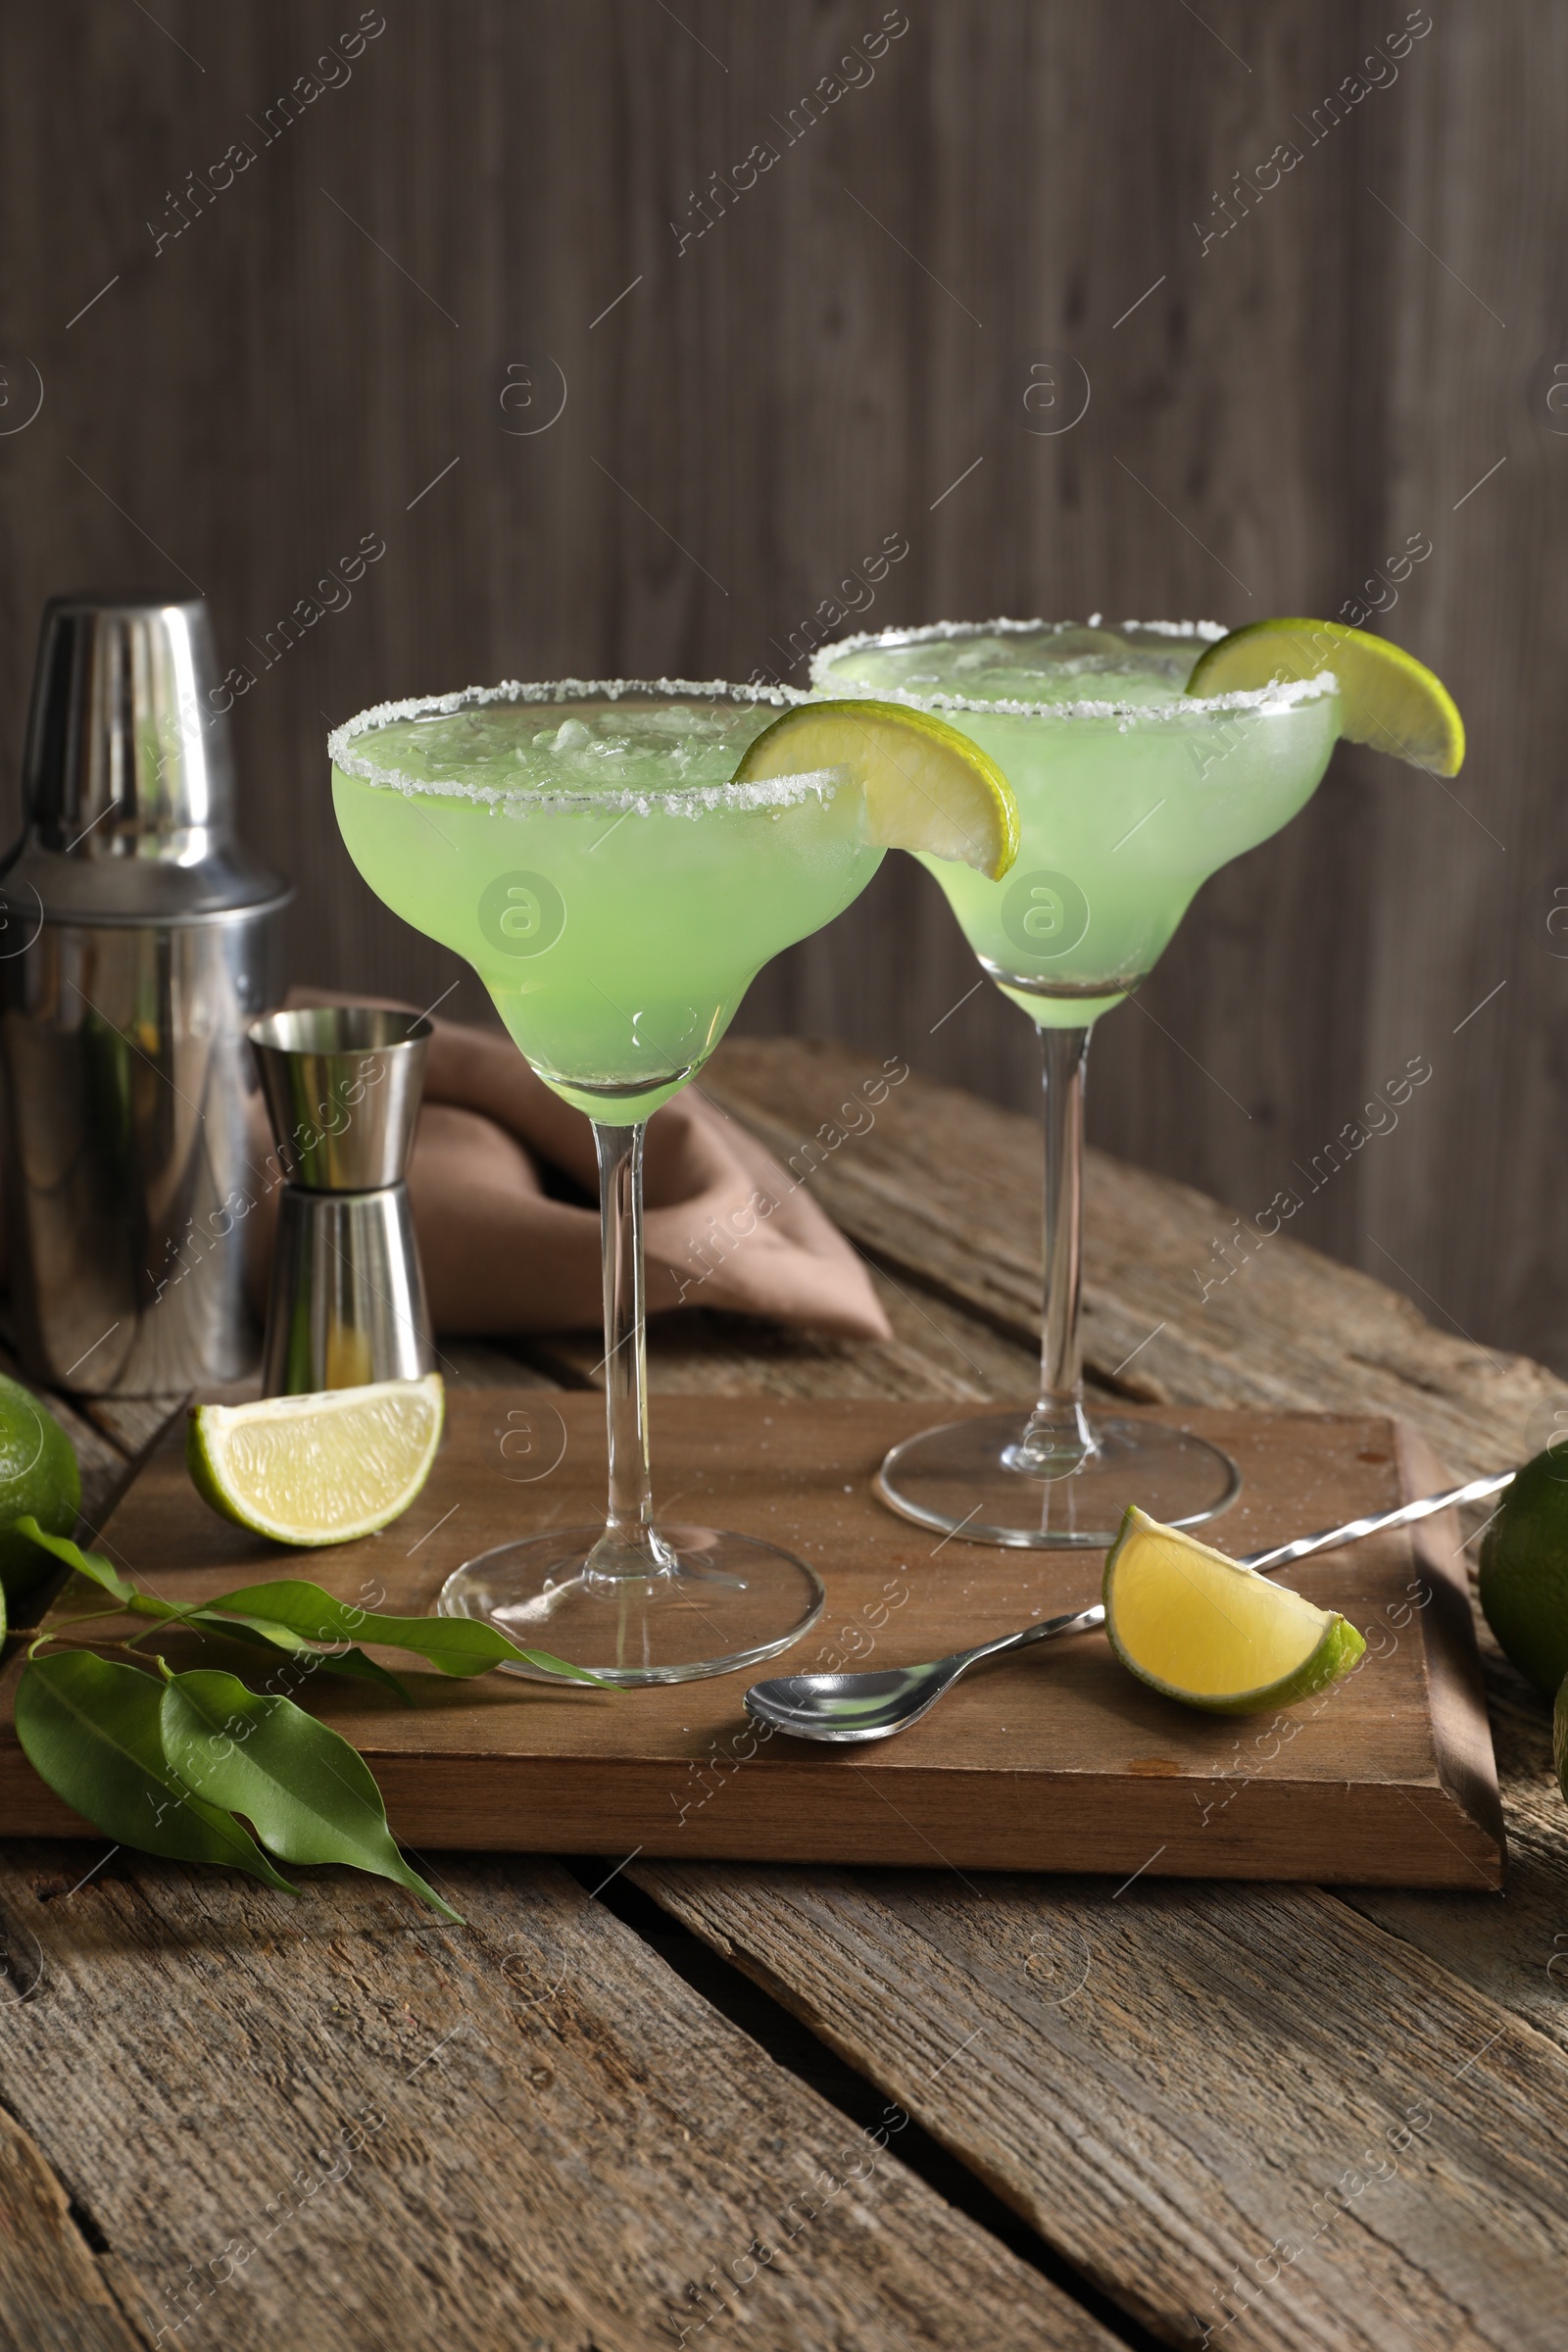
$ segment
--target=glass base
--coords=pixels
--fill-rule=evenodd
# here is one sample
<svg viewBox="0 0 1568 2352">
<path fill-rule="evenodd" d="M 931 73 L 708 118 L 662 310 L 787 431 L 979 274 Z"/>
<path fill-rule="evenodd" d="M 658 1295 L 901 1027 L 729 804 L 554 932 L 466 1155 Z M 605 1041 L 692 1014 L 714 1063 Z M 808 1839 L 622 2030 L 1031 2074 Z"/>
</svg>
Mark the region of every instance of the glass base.
<svg viewBox="0 0 1568 2352">
<path fill-rule="evenodd" d="M 681 1524 L 665 1524 L 649 1531 L 648 1574 L 635 1573 L 636 1555 L 609 1542 L 603 1527 L 551 1532 L 497 1546 L 455 1569 L 438 1595 L 438 1614 L 485 1618 L 520 1646 L 546 1650 L 620 1686 L 675 1683 L 737 1670 L 779 1653 L 808 1632 L 823 1610 L 824 1589 L 812 1570 L 790 1554 L 743 1536 Z M 605 1573 L 602 1564 L 619 1554 L 615 1573 Z M 535 1680 L 526 1667 L 501 1668 Z"/>
<path fill-rule="evenodd" d="M 1229 1508 L 1241 1493 L 1241 1473 L 1226 1453 L 1198 1438 L 1152 1421 L 1082 1415 L 1093 1449 L 1050 1453 L 1028 1444 L 1028 1419 L 1015 1412 L 968 1419 L 922 1433 L 890 1450 L 873 1483 L 880 1499 L 907 1520 L 966 1541 L 1014 1547 L 1106 1548 L 1112 1543 L 1129 1502 L 1168 1525 L 1194 1528 Z"/>
</svg>

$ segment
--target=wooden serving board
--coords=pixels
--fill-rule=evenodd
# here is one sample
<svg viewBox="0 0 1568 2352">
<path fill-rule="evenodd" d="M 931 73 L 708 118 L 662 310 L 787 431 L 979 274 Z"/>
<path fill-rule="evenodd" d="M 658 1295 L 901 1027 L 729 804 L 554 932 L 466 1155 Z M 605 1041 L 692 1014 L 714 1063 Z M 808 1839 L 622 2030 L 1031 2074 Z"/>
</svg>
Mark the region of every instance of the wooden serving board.
<svg viewBox="0 0 1568 2352">
<path fill-rule="evenodd" d="M 1304 1563 L 1290 1579 L 1316 1602 L 1339 1608 L 1368 1636 L 1368 1661 L 1350 1680 L 1281 1717 L 1215 1719 L 1162 1699 L 1126 1675 L 1095 1633 L 981 1668 L 908 1734 L 863 1748 L 829 1748 L 760 1735 L 743 1713 L 746 1675 L 620 1693 L 537 1686 L 507 1675 L 456 1683 L 385 1653 L 420 1693 L 414 1713 L 361 1686 L 320 1677 L 298 1694 L 361 1746 L 384 1789 L 394 1830 L 413 1846 L 734 1859 L 1495 1888 L 1502 1883 L 1504 1832 L 1456 1525 L 1449 1516 Z M 872 1498 L 868 1480 L 888 1446 L 933 1420 L 931 1404 L 657 1397 L 653 1446 L 662 1505 L 675 1517 L 752 1532 L 799 1552 L 822 1574 L 829 1601 L 817 1628 L 761 1675 L 850 1660 L 889 1665 L 931 1657 L 1098 1596 L 1100 1554 L 1004 1551 L 931 1535 L 898 1520 Z M 605 1455 L 601 1397 L 528 1390 L 451 1396 L 447 1437 L 426 1488 L 406 1517 L 374 1539 L 316 1553 L 287 1553 L 218 1519 L 193 1493 L 174 1438 L 151 1458 L 100 1539 L 120 1565 L 181 1604 L 262 1577 L 302 1574 L 362 1604 L 407 1613 L 428 1608 L 453 1566 L 510 1536 L 593 1522 L 602 1512 Z M 1384 1417 L 1168 1409 L 1153 1415 L 1216 1440 L 1242 1466 L 1244 1496 L 1210 1533 L 1237 1554 L 1441 1487 L 1444 1470 L 1420 1441 Z M 17 1659 L 0 1679 L 0 1835 L 91 1835 L 31 1773 L 11 1727 Z M 256 1653 L 222 1645 L 221 1662 L 254 1675 Z M 163 1644 L 172 1665 L 199 1655 L 189 1637 Z"/>
</svg>

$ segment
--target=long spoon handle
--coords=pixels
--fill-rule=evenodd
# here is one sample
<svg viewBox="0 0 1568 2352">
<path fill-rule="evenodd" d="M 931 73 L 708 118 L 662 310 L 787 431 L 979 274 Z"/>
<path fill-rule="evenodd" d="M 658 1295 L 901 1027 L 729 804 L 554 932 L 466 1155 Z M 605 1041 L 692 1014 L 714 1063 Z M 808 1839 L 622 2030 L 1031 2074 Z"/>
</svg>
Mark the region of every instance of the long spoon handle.
<svg viewBox="0 0 1568 2352">
<path fill-rule="evenodd" d="M 1018 1649 L 1069 1633 L 1094 1630 L 1104 1624 L 1105 1611 L 1102 1603 L 1095 1603 L 1082 1609 L 1034 1623 L 1018 1632 L 1003 1636 L 954 1655 L 947 1663 L 956 1664 L 960 1672 L 982 1659 Z"/>
<path fill-rule="evenodd" d="M 1389 1510 L 1355 1519 L 1344 1524 L 1240 1559 L 1238 1565 L 1259 1572 L 1267 1572 L 1317 1552 L 1351 1543 L 1380 1532 L 1410 1524 L 1449 1508 L 1501 1492 L 1513 1482 L 1517 1471 L 1510 1470 L 1476 1479 L 1450 1490 L 1417 1499 Z"/>
<path fill-rule="evenodd" d="M 1386 1511 L 1365 1516 L 1237 1560 L 1237 1565 L 1265 1574 L 1298 1559 L 1435 1515 L 1445 1509 L 1488 1496 L 1506 1489 L 1517 1474 L 1512 1470 L 1470 1481 L 1460 1487 L 1415 1499 Z M 982 1660 L 1068 1633 L 1094 1630 L 1104 1623 L 1104 1608 L 1098 1602 L 1079 1611 L 1045 1620 L 960 1653 L 963 1669 Z"/>
</svg>

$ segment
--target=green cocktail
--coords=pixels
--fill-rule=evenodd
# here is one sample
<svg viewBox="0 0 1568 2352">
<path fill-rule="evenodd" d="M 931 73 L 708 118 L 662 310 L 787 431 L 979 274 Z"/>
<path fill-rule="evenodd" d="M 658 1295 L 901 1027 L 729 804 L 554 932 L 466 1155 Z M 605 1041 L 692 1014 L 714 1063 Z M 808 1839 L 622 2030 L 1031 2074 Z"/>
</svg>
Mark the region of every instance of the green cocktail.
<svg viewBox="0 0 1568 2352">
<path fill-rule="evenodd" d="M 1183 687 L 1200 651 L 1225 632 L 1209 624 L 1113 629 L 1033 624 L 891 635 L 824 652 L 813 675 L 823 690 L 907 697 L 941 712 L 990 752 L 1007 773 L 1018 802 L 1023 838 L 1016 865 L 1000 885 L 969 868 L 928 860 L 986 972 L 1040 1024 L 1082 1027 L 1118 1004 L 1153 967 L 1200 885 L 1220 866 L 1276 832 L 1312 795 L 1339 733 L 1339 702 L 1330 679 L 1211 703 L 1184 700 Z"/>
<path fill-rule="evenodd" d="M 1152 1423 L 1085 1413 L 1077 1325 L 1081 1237 L 1082 1090 L 1090 1028 L 1147 976 L 1204 879 L 1286 824 L 1316 789 L 1341 730 L 1341 701 L 1331 674 L 1203 700 L 1183 694 L 1196 660 L 1226 632 L 1211 623 L 1095 625 L 998 622 L 881 633 L 823 648 L 812 666 L 813 687 L 836 696 L 872 694 L 940 713 L 994 756 L 1015 791 L 1023 836 L 1016 864 L 1002 881 L 929 859 L 985 972 L 1041 1027 L 1046 1080 L 1046 1281 L 1041 1396 L 1027 1425 L 1002 1415 L 930 1433 L 894 1450 L 880 1474 L 879 1492 L 907 1517 L 978 1540 L 1017 1545 L 1109 1544 L 1128 1500 L 1169 1524 L 1196 1525 L 1227 1506 L 1239 1489 L 1234 1467 L 1213 1446 Z"/>
<path fill-rule="evenodd" d="M 484 980 L 513 1037 L 539 1075 L 589 1116 L 622 1126 L 645 1119 L 708 1059 L 760 965 L 830 920 L 866 885 L 884 853 L 864 841 L 857 800 L 830 771 L 743 786 L 729 782 L 746 747 L 778 716 L 780 699 L 698 689 L 683 695 L 527 686 L 514 697 L 425 710 L 335 741 L 334 799 L 341 832 L 361 874 L 388 906 L 469 961 Z"/>
<path fill-rule="evenodd" d="M 747 748 L 803 696 L 781 689 L 569 681 L 485 690 L 371 710 L 331 735 L 334 803 L 343 838 L 364 879 L 394 911 L 473 963 L 533 1068 L 594 1122 L 602 1187 L 610 1505 L 604 1529 L 555 1531 L 504 1544 L 457 1569 L 441 1592 L 444 1612 L 487 1616 L 526 1645 L 542 1646 L 620 1683 L 671 1682 L 771 1656 L 810 1626 L 823 1594 L 813 1571 L 773 1546 L 701 1527 L 653 1524 L 646 1404 L 641 1193 L 643 1123 L 710 1054 L 762 962 L 832 919 L 874 875 L 884 851 L 868 834 L 865 798 L 845 766 L 808 766 L 745 785 L 731 781 Z"/>
</svg>

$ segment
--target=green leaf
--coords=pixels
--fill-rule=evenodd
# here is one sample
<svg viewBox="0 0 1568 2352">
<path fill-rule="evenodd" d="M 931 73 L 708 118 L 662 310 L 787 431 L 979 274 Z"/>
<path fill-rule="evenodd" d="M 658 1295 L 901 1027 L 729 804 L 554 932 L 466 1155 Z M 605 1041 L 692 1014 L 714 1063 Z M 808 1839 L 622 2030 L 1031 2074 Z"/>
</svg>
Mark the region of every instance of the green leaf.
<svg viewBox="0 0 1568 2352">
<path fill-rule="evenodd" d="M 106 1591 L 115 1598 L 126 1604 L 143 1597 L 103 1555 L 84 1551 L 72 1540 L 45 1533 L 31 1514 L 21 1516 L 13 1523 L 17 1531 Z M 167 1604 L 159 1604 L 158 1613 L 162 1613 Z"/>
<path fill-rule="evenodd" d="M 46 1784 L 105 1835 L 122 1845 L 186 1861 L 216 1863 L 243 1870 L 272 1886 L 293 1892 L 231 1812 L 194 1792 L 171 1762 L 161 1737 L 161 1685 L 151 1675 L 83 1650 L 69 1650 L 29 1659 L 18 1684 L 14 1722 L 23 1748 Z"/>
<path fill-rule="evenodd" d="M 327 1656 L 286 1623 L 257 1617 L 214 1616 L 208 1603 L 183 1608 L 132 1587 L 102 1554 L 83 1552 L 73 1541 L 44 1534 L 30 1514 L 13 1523 L 24 1534 L 100 1587 L 134 1613 L 218 1632 L 257 1643 L 265 1643 L 291 1655 L 306 1653 L 320 1659 L 323 1670 L 371 1682 L 392 1691 L 403 1703 L 412 1707 L 416 1701 L 401 1681 L 355 1646 Z M 5 1632 L 4 1599 L 0 1592 L 0 1640 Z"/>
<path fill-rule="evenodd" d="M 599 1677 L 543 1651 L 521 1649 L 484 1620 L 466 1617 L 399 1617 L 368 1612 L 336 1598 L 312 1582 L 285 1580 L 239 1590 L 204 1604 L 209 1610 L 273 1619 L 315 1642 L 361 1640 L 411 1650 L 427 1658 L 447 1675 L 472 1676 L 504 1663 L 526 1663 L 548 1674 L 607 1689 Z"/>
<path fill-rule="evenodd" d="M 318 1670 L 371 1682 L 395 1694 L 404 1705 L 414 1707 L 416 1701 L 401 1680 L 357 1647 L 333 1650 L 320 1649 L 276 1620 L 217 1614 L 206 1607 L 185 1620 L 194 1627 L 280 1652 L 289 1657 L 309 1657 Z"/>
<path fill-rule="evenodd" d="M 330 1670 L 378 1683 L 413 1704 L 406 1687 L 355 1645 L 357 1638 L 422 1654 L 448 1676 L 473 1676 L 505 1663 L 524 1663 L 545 1675 L 610 1689 L 593 1674 L 542 1650 L 522 1649 L 482 1619 L 381 1616 L 339 1600 L 312 1582 L 286 1580 L 243 1589 L 186 1609 L 136 1590 L 103 1555 L 83 1551 L 73 1541 L 46 1535 L 31 1516 L 17 1520 L 18 1529 L 137 1614 L 226 1630 L 221 1619 L 236 1618 L 282 1649 L 296 1652 L 310 1643 L 350 1644 L 332 1658 Z"/>
<path fill-rule="evenodd" d="M 182 1608 L 144 1593 L 133 1592 L 126 1606 L 133 1612 L 150 1615 L 173 1630 L 185 1628 L 214 1633 L 292 1657 L 309 1656 L 323 1671 L 371 1682 L 395 1694 L 402 1703 L 412 1708 L 416 1702 L 400 1679 L 356 1647 L 328 1650 L 318 1646 L 281 1622 L 266 1618 L 217 1615 L 208 1604 L 195 1604 Z"/>
<path fill-rule="evenodd" d="M 379 1789 L 365 1760 L 345 1739 L 284 1697 L 256 1694 L 232 1675 L 214 1670 L 196 1670 L 168 1677 L 161 1703 L 164 1746 L 185 1780 L 212 1802 L 244 1813 L 268 1846 L 291 1863 L 344 1863 L 397 1882 L 461 1925 L 461 1918 L 406 1863 L 389 1830 Z"/>
<path fill-rule="evenodd" d="M 208 1603 L 183 1608 L 134 1588 L 102 1554 L 85 1552 L 72 1541 L 45 1534 L 29 1515 L 14 1523 L 20 1531 L 125 1605 L 128 1610 L 166 1623 L 172 1620 L 199 1629 L 209 1629 L 259 1644 L 264 1642 L 293 1656 L 304 1653 L 320 1658 L 323 1670 L 374 1683 L 394 1693 L 404 1705 L 414 1706 L 415 1700 L 401 1680 L 354 1646 L 327 1656 L 285 1622 L 258 1617 L 239 1617 L 225 1608 L 225 1617 L 214 1616 Z M 0 1639 L 5 1632 L 4 1603 L 0 1594 Z"/>
</svg>

